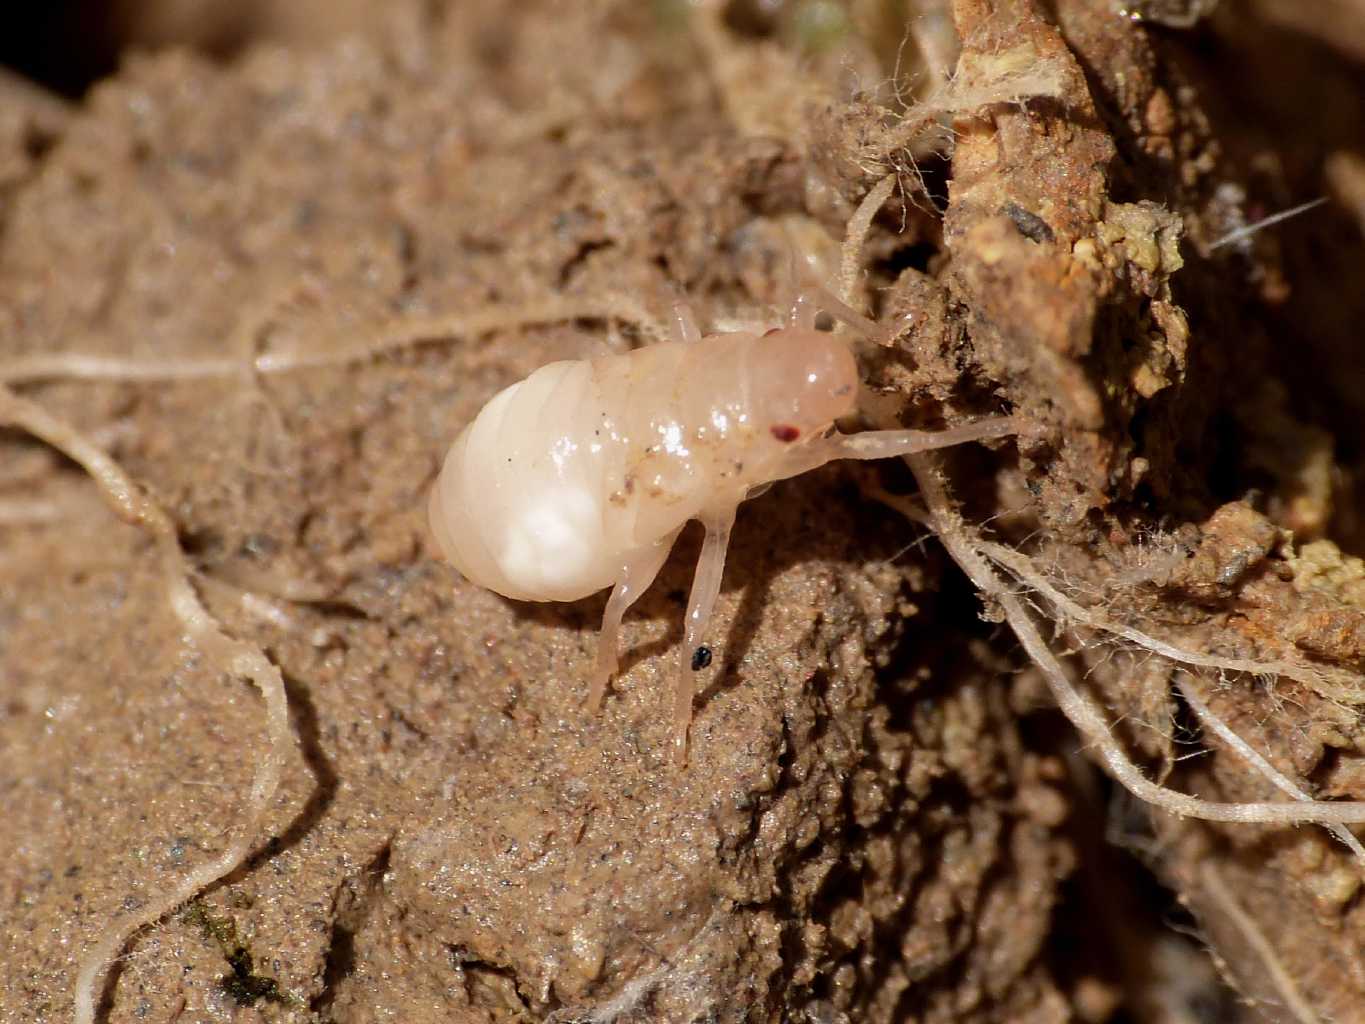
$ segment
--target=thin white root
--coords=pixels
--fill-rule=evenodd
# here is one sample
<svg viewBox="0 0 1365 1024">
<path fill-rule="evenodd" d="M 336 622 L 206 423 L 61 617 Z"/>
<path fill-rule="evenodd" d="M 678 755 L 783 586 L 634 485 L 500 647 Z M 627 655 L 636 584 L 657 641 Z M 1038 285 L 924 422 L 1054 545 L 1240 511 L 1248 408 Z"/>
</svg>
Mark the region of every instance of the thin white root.
<svg viewBox="0 0 1365 1024">
<path fill-rule="evenodd" d="M 1091 697 L 1079 690 L 1044 640 L 1024 602 L 999 578 L 975 537 L 952 506 L 933 456 L 926 453 L 904 457 L 916 478 L 934 530 L 947 551 L 985 597 L 999 605 L 1019 641 L 1043 675 L 1059 708 L 1098 753 L 1117 781 L 1136 797 L 1171 814 L 1213 821 L 1276 824 L 1365 822 L 1365 802 L 1228 803 L 1206 800 L 1171 790 L 1146 778 L 1117 741 L 1108 722 Z"/>
<path fill-rule="evenodd" d="M 632 324 L 652 341 L 666 340 L 669 331 L 629 298 L 620 296 L 596 302 L 584 299 L 554 299 L 507 308 L 492 307 L 472 313 L 404 318 L 383 326 L 376 337 L 315 352 L 266 352 L 249 359 L 143 360 L 63 352 L 17 359 L 0 365 L 0 383 L 18 384 L 55 379 L 131 382 L 160 382 L 227 378 L 248 373 L 271 375 L 309 368 L 365 362 L 387 352 L 426 342 L 475 337 L 506 329 L 577 320 L 615 320 Z"/>
<path fill-rule="evenodd" d="M 160 382 L 178 380 L 213 379 L 238 375 L 251 368 L 250 363 L 226 359 L 180 360 L 161 359 L 148 361 L 61 352 L 17 359 L 0 365 L 0 382 L 15 384 L 51 379 L 65 379 L 128 382 Z"/>
<path fill-rule="evenodd" d="M 844 241 L 841 252 L 840 283 L 840 298 L 851 307 L 857 308 L 855 292 L 858 280 L 862 248 L 873 220 L 894 190 L 898 175 L 893 172 L 884 176 L 866 195 L 847 222 Z"/>
<path fill-rule="evenodd" d="M 1216 715 L 1185 681 L 1183 672 L 1176 672 L 1175 684 L 1185 702 L 1195 714 L 1203 727 L 1216 735 L 1235 753 L 1254 768 L 1273 785 L 1299 802 L 1312 802 L 1313 797 L 1282 773 Z M 1334 823 L 1326 826 L 1331 833 L 1350 849 L 1360 864 L 1365 865 L 1365 846 L 1342 824 Z"/>
<path fill-rule="evenodd" d="M 257 767 L 243 814 L 224 850 L 213 860 L 201 865 L 110 929 L 86 954 L 78 972 L 73 994 L 75 1024 L 93 1024 L 107 969 L 136 932 L 158 919 L 245 862 L 268 806 L 277 792 L 286 758 L 293 744 L 283 677 L 257 646 L 227 637 L 203 606 L 190 583 L 189 570 L 172 524 L 162 509 L 134 484 L 118 464 L 73 428 L 0 384 L 0 424 L 26 431 L 75 461 L 93 478 L 118 516 L 145 529 L 157 543 L 169 583 L 169 602 L 190 640 L 231 675 L 248 679 L 260 690 L 265 704 L 268 748 Z"/>
<path fill-rule="evenodd" d="M 1300 1024 L 1321 1024 L 1321 1019 L 1305 999 L 1262 930 L 1240 905 L 1212 862 L 1205 862 L 1200 868 L 1200 879 L 1206 892 L 1261 961 L 1271 982 L 1282 998 L 1285 1007 Z"/>
<path fill-rule="evenodd" d="M 1318 667 L 1281 660 L 1259 660 L 1230 658 L 1186 650 L 1132 627 L 1113 621 L 1099 611 L 1083 606 L 1057 588 L 1041 574 L 1027 556 L 1002 544 L 978 540 L 977 548 L 1026 586 L 1050 602 L 1060 618 L 1121 638 L 1177 663 L 1224 672 L 1244 673 L 1260 677 L 1285 677 L 1301 683 L 1326 699 L 1349 705 L 1360 704 L 1365 697 L 1360 677 L 1353 673 L 1328 666 Z"/>
</svg>

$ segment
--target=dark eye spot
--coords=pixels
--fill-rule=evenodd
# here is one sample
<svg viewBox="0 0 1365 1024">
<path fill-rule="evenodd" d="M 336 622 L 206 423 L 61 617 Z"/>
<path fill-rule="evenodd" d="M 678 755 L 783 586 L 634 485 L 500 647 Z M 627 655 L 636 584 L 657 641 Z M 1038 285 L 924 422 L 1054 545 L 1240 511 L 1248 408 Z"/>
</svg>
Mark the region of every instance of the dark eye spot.
<svg viewBox="0 0 1365 1024">
<path fill-rule="evenodd" d="M 700 671 L 710 666 L 713 655 L 711 649 L 704 645 L 698 647 L 693 653 L 691 661 L 691 667 L 693 671 Z"/>
<path fill-rule="evenodd" d="M 789 424 L 775 424 L 770 428 L 772 436 L 778 440 L 785 443 L 789 443 L 798 439 L 800 435 L 799 429 Z"/>
</svg>

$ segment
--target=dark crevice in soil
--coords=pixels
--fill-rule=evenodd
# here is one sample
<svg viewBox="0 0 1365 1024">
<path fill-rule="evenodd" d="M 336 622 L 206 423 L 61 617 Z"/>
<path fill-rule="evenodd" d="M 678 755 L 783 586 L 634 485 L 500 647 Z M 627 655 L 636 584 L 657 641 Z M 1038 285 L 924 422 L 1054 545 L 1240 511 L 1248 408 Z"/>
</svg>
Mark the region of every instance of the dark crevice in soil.
<svg viewBox="0 0 1365 1024">
<path fill-rule="evenodd" d="M 11 5 L 7 11 L 5 32 L 0 35 L 0 62 L 17 73 L 56 92 L 73 98 L 81 96 L 90 86 L 116 69 L 122 42 L 114 33 L 108 5 L 89 0 L 53 0 L 49 3 L 27 3 Z"/>
<path fill-rule="evenodd" d="M 355 971 L 355 937 L 370 916 L 378 899 L 382 898 L 382 880 L 391 859 L 392 845 L 391 839 L 383 845 L 373 859 L 357 874 L 344 879 L 335 898 L 331 937 L 324 959 L 323 989 L 312 1001 L 311 1010 L 325 1014 L 331 1009 L 340 983 Z"/>
<path fill-rule="evenodd" d="M 505 987 L 511 989 L 519 1003 L 522 1012 L 527 1015 L 526 1019 L 531 1019 L 532 1007 L 526 996 L 522 993 L 521 986 L 515 971 L 510 967 L 489 962 L 478 958 L 460 946 L 449 944 L 448 949 L 452 967 L 463 971 L 469 979 L 470 998 L 477 1004 L 476 991 L 482 978 L 506 983 Z M 558 1001 L 553 999 L 546 1009 L 552 1011 L 558 1007 Z"/>
<path fill-rule="evenodd" d="M 222 884 L 252 871 L 265 861 L 296 845 L 315 828 L 335 799 L 339 784 L 339 776 L 322 747 L 318 711 L 307 686 L 285 673 L 284 681 L 292 725 L 304 758 L 315 780 L 315 787 L 301 811 L 284 832 L 271 838 L 235 872 L 223 880 Z"/>
</svg>

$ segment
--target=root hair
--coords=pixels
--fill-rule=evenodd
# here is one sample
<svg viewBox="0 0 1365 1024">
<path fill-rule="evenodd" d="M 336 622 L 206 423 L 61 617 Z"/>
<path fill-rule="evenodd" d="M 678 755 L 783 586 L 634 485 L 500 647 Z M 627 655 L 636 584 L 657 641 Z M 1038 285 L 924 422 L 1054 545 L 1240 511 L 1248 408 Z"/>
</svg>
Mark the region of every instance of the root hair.
<svg viewBox="0 0 1365 1024">
<path fill-rule="evenodd" d="M 1205 893 L 1261 961 L 1271 983 L 1279 994 L 1284 1006 L 1298 1024 L 1321 1024 L 1321 1019 L 1301 993 L 1294 979 L 1281 960 L 1268 938 L 1256 922 L 1242 907 L 1214 864 L 1206 861 L 1201 865 L 1198 876 Z"/>
<path fill-rule="evenodd" d="M 228 637 L 204 607 L 190 582 L 190 570 L 169 516 L 112 459 L 70 425 L 0 383 L 0 424 L 27 432 L 79 464 L 95 482 L 117 516 L 146 530 L 156 543 L 166 577 L 169 604 L 191 642 L 229 674 L 252 681 L 264 699 L 268 747 L 259 760 L 245 806 L 225 848 L 213 859 L 196 867 L 142 907 L 116 923 L 85 954 L 78 969 L 73 997 L 75 1024 L 93 1024 L 107 971 L 133 936 L 245 862 L 281 781 L 284 764 L 294 744 L 282 675 L 258 646 Z"/>
<path fill-rule="evenodd" d="M 1078 687 L 1043 638 L 1032 613 L 1021 598 L 998 576 L 975 533 L 967 526 L 951 503 L 940 468 L 931 454 L 905 456 L 919 486 L 932 528 L 948 552 L 985 598 L 999 606 L 1021 645 L 1043 676 L 1059 708 L 1096 751 L 1115 779 L 1135 797 L 1170 814 L 1210 821 L 1275 824 L 1323 823 L 1365 823 L 1365 801 L 1229 802 L 1211 801 L 1177 791 L 1149 780 L 1126 753 L 1094 699 Z"/>
<path fill-rule="evenodd" d="M 367 362 L 388 352 L 424 343 L 482 336 L 502 330 L 577 320 L 603 320 L 629 323 L 650 341 L 666 340 L 669 331 L 629 297 L 617 296 L 594 302 L 582 299 L 550 299 L 510 307 L 490 306 L 472 313 L 402 317 L 376 328 L 371 337 L 341 342 L 324 350 L 312 352 L 268 352 L 245 359 L 144 360 L 66 352 L 20 358 L 0 365 L 0 384 L 18 384 L 57 379 L 115 382 L 166 382 L 228 378 L 245 374 L 272 375 L 304 369 Z"/>
</svg>

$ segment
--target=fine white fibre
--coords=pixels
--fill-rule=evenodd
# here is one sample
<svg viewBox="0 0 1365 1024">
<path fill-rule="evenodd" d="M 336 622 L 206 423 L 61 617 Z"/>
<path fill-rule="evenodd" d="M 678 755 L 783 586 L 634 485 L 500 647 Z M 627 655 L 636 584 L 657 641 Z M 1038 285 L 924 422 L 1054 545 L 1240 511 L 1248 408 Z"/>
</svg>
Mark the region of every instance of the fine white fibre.
<svg viewBox="0 0 1365 1024">
<path fill-rule="evenodd" d="M 1279 994 L 1286 1009 L 1298 1024 L 1321 1024 L 1322 1020 L 1300 991 L 1295 979 L 1284 966 L 1269 939 L 1251 916 L 1245 911 L 1213 862 L 1207 861 L 1201 865 L 1199 875 L 1204 890 L 1235 928 L 1261 961 L 1267 977 Z"/>
<path fill-rule="evenodd" d="M 1313 209 L 1329 201 L 1327 197 L 1320 197 L 1276 213 L 1249 224 L 1235 228 L 1209 244 L 1208 248 L 1210 252 L 1250 237 L 1260 231 Z"/>
<path fill-rule="evenodd" d="M 1126 753 L 1094 699 L 1075 684 L 1068 671 L 1044 641 L 1033 616 L 1021 598 L 1002 581 L 981 549 L 981 542 L 954 509 L 937 465 L 926 453 L 906 457 L 918 483 L 935 533 L 953 558 L 985 598 L 998 604 L 1023 648 L 1041 672 L 1059 708 L 1096 751 L 1116 780 L 1137 798 L 1172 814 L 1212 821 L 1276 824 L 1365 822 L 1365 802 L 1231 802 L 1211 801 L 1176 791 L 1148 779 Z"/>
<path fill-rule="evenodd" d="M 1248 743 L 1212 711 L 1187 682 L 1184 673 L 1177 672 L 1175 684 L 1185 702 L 1195 714 L 1202 726 L 1218 736 L 1235 753 L 1281 791 L 1302 802 L 1311 802 L 1313 797 L 1272 765 L 1263 755 Z M 1351 851 L 1361 865 L 1365 866 L 1365 847 L 1344 824 L 1332 823 L 1324 826 Z"/>
</svg>

